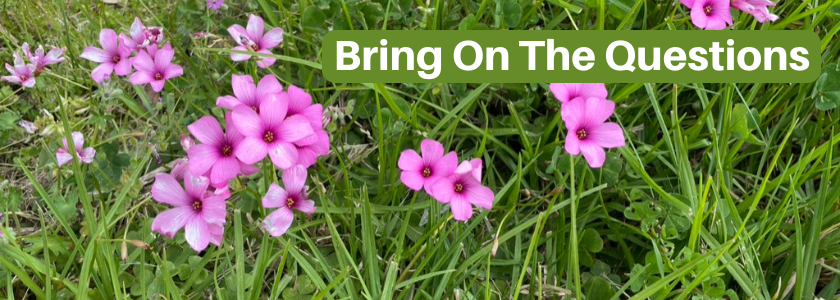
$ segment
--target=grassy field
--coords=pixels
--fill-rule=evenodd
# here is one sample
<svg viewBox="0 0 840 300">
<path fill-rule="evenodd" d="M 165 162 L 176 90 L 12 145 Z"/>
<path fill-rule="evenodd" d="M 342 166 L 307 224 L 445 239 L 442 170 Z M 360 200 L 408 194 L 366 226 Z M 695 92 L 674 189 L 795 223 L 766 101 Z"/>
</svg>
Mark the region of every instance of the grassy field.
<svg viewBox="0 0 840 300">
<path fill-rule="evenodd" d="M 560 106 L 545 84 L 339 84 L 326 81 L 320 69 L 321 38 L 330 30 L 509 30 L 694 30 L 687 8 L 676 1 L 586 0 L 457 0 L 228 1 L 219 11 L 208 9 L 205 0 L 156 1 L 138 0 L 116 1 L 0 1 L 0 61 L 10 63 L 22 44 L 66 47 L 66 61 L 48 67 L 31 90 L 0 82 L 0 210 L 3 214 L 0 242 L 0 295 L 6 299 L 575 299 L 603 300 L 626 299 L 840 299 L 840 109 L 840 74 L 835 67 L 840 49 L 840 0 L 779 1 L 772 10 L 780 19 L 760 24 L 753 17 L 733 10 L 733 30 L 809 30 L 821 38 L 824 77 L 816 84 L 721 84 L 675 83 L 607 84 L 608 98 L 617 104 L 613 120 L 625 130 L 626 147 L 608 150 L 605 166 L 592 170 L 581 156 L 567 155 Z M 154 201 L 150 192 L 156 173 L 166 172 L 184 153 L 179 142 L 191 123 L 208 114 L 222 121 L 225 111 L 215 105 L 218 97 L 232 94 L 231 77 L 274 74 L 283 86 L 300 86 L 327 110 L 331 152 L 309 168 L 308 187 L 318 210 L 312 215 L 299 214 L 286 235 L 272 238 L 262 227 L 268 211 L 260 200 L 280 174 L 267 161 L 258 175 L 232 180 L 222 244 L 196 253 L 179 232 L 173 240 L 151 231 L 153 218 L 171 206 Z M 400 182 L 399 155 L 404 149 L 419 149 L 424 138 L 436 139 L 462 159 L 481 158 L 485 164 L 482 182 L 496 194 L 492 210 L 478 209 L 468 222 L 455 222 L 449 209 L 424 193 L 409 190 Z M 90 77 L 97 64 L 79 57 L 86 46 L 96 46 L 103 27 L 126 33 L 137 16 L 148 26 L 161 26 L 184 75 L 170 80 L 160 95 L 116 76 L 100 85 Z M 285 40 L 273 51 L 278 62 L 268 69 L 231 61 L 229 49 L 237 45 L 226 30 L 231 24 L 245 25 L 250 14 L 262 16 L 268 28 L 283 28 Z M 56 165 L 56 150 L 76 130 L 97 153 L 91 164 Z M 22 120 L 37 124 L 32 134 L 17 123 Z"/>
</svg>

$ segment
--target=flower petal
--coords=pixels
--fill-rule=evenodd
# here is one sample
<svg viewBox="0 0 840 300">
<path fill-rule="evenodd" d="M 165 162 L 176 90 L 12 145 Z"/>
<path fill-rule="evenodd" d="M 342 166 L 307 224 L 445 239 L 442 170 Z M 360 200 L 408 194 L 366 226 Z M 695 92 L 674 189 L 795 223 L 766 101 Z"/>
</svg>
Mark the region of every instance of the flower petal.
<svg viewBox="0 0 840 300">
<path fill-rule="evenodd" d="M 609 122 L 601 124 L 590 129 L 588 139 L 590 139 L 598 146 L 606 148 L 616 148 L 625 146 L 625 140 L 623 131 L 617 123 Z"/>
<path fill-rule="evenodd" d="M 140 50 L 137 54 L 131 61 L 132 65 L 139 71 L 143 71 L 149 74 L 155 73 L 155 64 L 150 55 L 144 50 Z"/>
<path fill-rule="evenodd" d="M 82 163 L 88 163 L 86 164 L 92 163 L 96 153 L 95 149 L 91 147 L 89 147 L 84 149 L 81 153 L 79 158 Z"/>
<path fill-rule="evenodd" d="M 469 190 L 466 194 L 466 199 L 472 204 L 485 209 L 491 210 L 493 203 L 495 197 L 493 191 L 489 188 L 478 183 L 477 185 L 472 185 Z"/>
<path fill-rule="evenodd" d="M 57 162 L 58 166 L 60 167 L 63 165 L 72 161 L 72 155 L 65 150 L 60 148 L 59 148 L 56 154 Z"/>
<path fill-rule="evenodd" d="M 227 158 L 222 158 L 216 161 L 211 170 L 210 178 L 211 184 L 215 187 L 219 187 L 226 186 L 228 182 L 239 174 L 240 170 L 240 162 L 234 157 L 225 157 Z"/>
<path fill-rule="evenodd" d="M 155 181 L 152 187 L 151 192 L 153 197 L 156 201 L 174 206 L 188 206 L 192 205 L 191 199 L 175 178 L 168 174 L 160 173 L 155 176 Z"/>
<path fill-rule="evenodd" d="M 218 121 L 213 116 L 204 116 L 188 126 L 188 129 L 195 138 L 202 143 L 214 146 L 218 146 L 224 144 L 224 134 Z"/>
<path fill-rule="evenodd" d="M 283 93 L 283 88 L 275 76 L 270 74 L 263 77 L 259 82 L 255 90 L 254 95 L 257 101 L 256 103 L 259 103 L 268 99 L 269 95 L 278 95 Z"/>
<path fill-rule="evenodd" d="M 563 103 L 561 107 L 561 116 L 565 124 L 565 127 L 570 131 L 576 131 L 581 127 L 586 124 L 585 118 L 586 110 L 586 101 L 568 101 L 570 102 Z"/>
<path fill-rule="evenodd" d="M 430 139 L 426 139 L 421 142 L 421 154 L 423 158 L 425 165 L 430 166 L 435 164 L 444 154 L 444 149 L 441 143 Z"/>
<path fill-rule="evenodd" d="M 264 29 L 264 23 L 263 19 L 258 16 L 251 14 L 248 22 L 246 26 L 246 30 L 249 38 L 255 42 L 259 44 L 262 40 Z"/>
<path fill-rule="evenodd" d="M 285 189 L 281 187 L 274 183 L 272 183 L 269 188 L 265 195 L 262 199 L 262 203 L 263 207 L 268 208 L 277 208 L 286 206 L 286 202 L 289 197 Z"/>
<path fill-rule="evenodd" d="M 284 32 L 282 28 L 275 28 L 265 33 L 260 42 L 260 47 L 264 49 L 268 49 L 273 48 L 279 45 L 283 40 L 283 34 Z"/>
<path fill-rule="evenodd" d="M 571 131 L 567 133 L 565 141 L 565 149 L 569 154 L 574 155 L 578 155 L 580 152 L 580 141 L 576 135 L 577 134 Z"/>
<path fill-rule="evenodd" d="M 111 60 L 111 58 L 105 50 L 98 48 L 88 46 L 90 47 L 86 47 L 80 57 L 87 60 L 99 63 L 102 63 Z"/>
<path fill-rule="evenodd" d="M 416 151 L 412 149 L 409 149 L 402 152 L 398 161 L 398 166 L 401 170 L 406 171 L 420 171 L 425 165 L 422 158 L 418 155 Z"/>
<path fill-rule="evenodd" d="M 210 239 L 210 231 L 207 222 L 200 218 L 194 217 L 185 225 L 185 236 L 186 240 L 193 250 L 199 252 L 203 251 L 209 245 Z"/>
<path fill-rule="evenodd" d="M 267 216 L 263 223 L 265 229 L 271 236 L 278 237 L 284 235 L 290 227 L 294 219 L 294 215 L 291 209 L 285 207 L 281 207 Z"/>
<path fill-rule="evenodd" d="M 237 106 L 243 104 L 236 97 L 230 96 L 217 97 L 216 106 L 232 110 Z"/>
<path fill-rule="evenodd" d="M 150 83 L 150 82 L 154 81 L 154 79 L 151 74 L 139 70 L 135 72 L 129 77 L 129 81 L 134 85 L 142 85 Z"/>
<path fill-rule="evenodd" d="M 268 153 L 268 149 L 266 144 L 261 140 L 256 138 L 250 137 L 246 137 L 238 146 L 234 151 L 234 153 L 239 160 L 244 163 L 249 164 L 253 164 L 260 161 L 264 159 Z"/>
<path fill-rule="evenodd" d="M 310 124 L 305 118 L 299 115 L 295 115 L 287 118 L 277 128 L 275 133 L 280 141 L 289 142 L 296 142 L 316 134 L 315 133 Z M 313 140 L 312 142 L 317 142 Z"/>
<path fill-rule="evenodd" d="M 449 203 L 450 204 L 452 213 L 455 220 L 464 222 L 468 220 L 472 216 L 473 212 L 472 205 L 465 198 L 458 196 L 454 196 Z"/>
<path fill-rule="evenodd" d="M 295 202 L 294 210 L 295 209 L 299 211 L 300 211 L 309 215 L 313 214 L 316 210 L 315 203 L 313 200 L 305 199 L 307 200 L 300 200 Z"/>
<path fill-rule="evenodd" d="M 207 177 L 194 175 L 195 174 L 186 174 L 184 181 L 184 189 L 189 196 L 193 199 L 201 199 L 204 195 L 210 185 L 210 181 Z"/>
<path fill-rule="evenodd" d="M 252 77 L 248 75 L 232 75 L 231 83 L 234 94 L 240 102 L 249 106 L 258 106 L 259 103 L 256 100 L 256 88 Z"/>
<path fill-rule="evenodd" d="M 231 53 L 230 55 L 232 60 L 235 61 L 245 61 L 251 58 L 251 55 L 239 53 Z M 237 46 L 233 48 L 233 50 L 242 51 L 250 51 L 244 46 Z"/>
<path fill-rule="evenodd" d="M 609 100 L 592 97 L 586 98 L 585 117 L 587 127 L 602 123 L 606 121 L 609 117 L 613 115 L 615 108 L 615 102 Z"/>
<path fill-rule="evenodd" d="M 152 231 L 155 231 L 169 238 L 174 238 L 175 234 L 191 220 L 196 215 L 191 207 L 177 207 L 164 211 L 156 216 L 151 226 Z"/>
<path fill-rule="evenodd" d="M 249 107 L 240 105 L 234 108 L 232 115 L 233 123 L 238 131 L 246 137 L 252 137 L 262 139 L 265 129 L 258 114 Z"/>
<path fill-rule="evenodd" d="M 102 47 L 102 49 L 109 53 L 117 53 L 119 44 L 117 35 L 114 30 L 110 29 L 103 29 L 100 31 L 99 40 L 100 44 Z"/>
<path fill-rule="evenodd" d="M 293 144 L 286 142 L 277 142 L 274 146 L 268 153 L 274 165 L 278 168 L 282 169 L 286 169 L 291 167 L 297 163 L 298 157 L 298 153 L 296 148 Z"/>
<path fill-rule="evenodd" d="M 266 128 L 278 128 L 284 121 L 287 115 L 288 103 L 279 99 L 276 95 L 270 95 L 268 98 L 263 100 L 260 104 L 260 119 Z"/>
<path fill-rule="evenodd" d="M 215 224 L 224 224 L 226 221 L 226 205 L 225 200 L 229 195 L 229 191 L 226 193 L 222 191 L 220 195 L 212 196 L 202 199 L 202 205 L 201 216 L 205 222 Z"/>
<path fill-rule="evenodd" d="M 431 195 L 437 200 L 442 203 L 449 203 L 456 195 L 454 191 L 454 184 L 451 178 L 445 177 L 437 180 L 431 184 L 431 194 L 429 190 L 426 191 Z"/>
<path fill-rule="evenodd" d="M 458 160 L 457 155 L 453 150 L 445 155 L 435 162 L 432 166 L 432 175 L 435 176 L 446 177 L 452 175 L 458 167 Z"/>
<path fill-rule="evenodd" d="M 282 180 L 286 189 L 290 193 L 295 194 L 303 192 L 304 187 L 307 176 L 307 172 L 305 168 L 299 165 L 297 165 L 290 168 L 284 170 L 282 176 Z"/>
<path fill-rule="evenodd" d="M 415 191 L 419 191 L 424 187 L 425 179 L 419 171 L 407 171 L 405 170 L 401 172 L 400 179 L 407 187 Z"/>
<path fill-rule="evenodd" d="M 92 70 L 91 75 L 92 78 L 95 82 L 100 83 L 106 78 L 110 77 L 110 76 L 113 71 L 113 64 L 109 63 L 106 62 L 101 64 L 94 69 Z"/>
<path fill-rule="evenodd" d="M 600 168 L 603 164 L 605 160 L 605 150 L 593 142 L 587 141 L 580 143 L 580 149 L 591 168 Z"/>
</svg>

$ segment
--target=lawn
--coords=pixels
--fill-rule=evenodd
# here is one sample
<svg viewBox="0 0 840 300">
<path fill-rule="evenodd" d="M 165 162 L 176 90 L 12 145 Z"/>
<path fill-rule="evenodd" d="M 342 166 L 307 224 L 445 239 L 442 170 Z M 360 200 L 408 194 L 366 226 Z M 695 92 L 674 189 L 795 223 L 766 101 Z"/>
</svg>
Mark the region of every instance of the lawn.
<svg viewBox="0 0 840 300">
<path fill-rule="evenodd" d="M 424 83 L 350 84 L 327 82 L 321 70 L 322 37 L 331 30 L 697 30 L 688 6 L 677 1 L 621 0 L 397 0 L 227 1 L 217 9 L 203 0 L 7 1 L 0 2 L 0 62 L 12 64 L 23 45 L 64 48 L 64 60 L 33 73 L 34 87 L 0 81 L 0 298 L 11 299 L 569 299 L 607 300 L 624 299 L 840 299 L 840 91 L 839 53 L 840 0 L 779 1 L 770 9 L 779 19 L 761 23 L 753 16 L 732 8 L 732 30 L 804 30 L 816 32 L 821 41 L 822 75 L 818 82 L 800 84 L 606 83 L 606 105 L 616 107 L 607 121 L 615 123 L 624 142 L 607 148 L 600 167 L 592 167 L 594 156 L 569 154 L 570 138 L 587 138 L 561 112 L 580 99 L 561 104 L 552 84 Z M 106 48 L 134 32 L 154 34 L 155 50 Z M 253 17 L 263 19 L 266 36 L 228 30 L 235 24 L 245 27 Z M 258 106 L 244 103 L 265 88 L 283 88 Z M 272 54 L 246 60 L 233 48 L 269 50 Z M 423 180 L 445 168 L 447 175 L 424 186 Z M 137 17 L 150 31 L 131 30 Z M 234 127 L 243 137 L 230 149 Z M 437 160 L 440 164 L 427 169 L 415 165 Z M 219 153 L 210 159 L 200 151 L 212 148 Z M 281 124 L 267 119 L 287 113 Z M 464 203 L 461 192 L 479 200 Z"/>
</svg>

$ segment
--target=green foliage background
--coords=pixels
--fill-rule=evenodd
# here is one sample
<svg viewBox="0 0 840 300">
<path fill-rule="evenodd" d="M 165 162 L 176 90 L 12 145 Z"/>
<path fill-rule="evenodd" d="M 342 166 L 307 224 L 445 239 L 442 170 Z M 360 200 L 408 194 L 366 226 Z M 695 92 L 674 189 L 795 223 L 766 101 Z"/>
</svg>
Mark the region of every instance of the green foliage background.
<svg viewBox="0 0 840 300">
<path fill-rule="evenodd" d="M 676 1 L 586 0 L 458 0 L 229 1 L 221 12 L 208 11 L 202 1 L 48 1 L 0 1 L 0 59 L 9 63 L 22 42 L 66 47 L 68 60 L 39 77 L 35 90 L 0 85 L 0 208 L 4 213 L 0 263 L 0 296 L 9 299 L 699 299 L 838 299 L 840 241 L 838 130 L 840 95 L 840 71 L 837 67 L 840 0 L 780 1 L 773 11 L 782 17 L 776 23 L 758 24 L 751 16 L 735 13 L 733 30 L 810 30 L 821 38 L 822 76 L 813 84 L 712 84 L 682 83 L 608 84 L 609 98 L 618 104 L 614 119 L 626 129 L 628 147 L 610 151 L 604 168 L 592 171 L 581 158 L 565 155 L 558 102 L 547 92 L 548 84 L 336 84 L 325 81 L 320 70 L 320 38 L 330 30 L 462 30 L 466 29 L 589 30 L 693 30 L 687 10 Z M 184 155 L 177 141 L 188 125 L 203 115 L 223 116 L 214 99 L 230 93 L 230 74 L 275 75 L 285 84 L 303 87 L 329 109 L 332 153 L 310 170 L 309 186 L 319 209 L 312 217 L 301 217 L 283 238 L 269 238 L 260 228 L 265 212 L 258 202 L 275 175 L 235 181 L 223 246 L 199 254 L 188 248 L 181 233 L 173 241 L 150 233 L 151 219 L 166 207 L 152 200 L 149 191 L 154 172 L 166 171 L 168 163 Z M 417 147 L 424 137 L 437 139 L 464 158 L 479 157 L 486 163 L 484 182 L 498 194 L 492 211 L 480 210 L 467 224 L 452 221 L 446 207 L 401 185 L 396 162 L 402 150 Z M 168 84 L 159 102 L 121 78 L 100 86 L 90 80 L 91 63 L 78 58 L 84 46 L 95 45 L 101 27 L 126 32 L 136 15 L 148 26 L 162 26 L 186 74 Z M 225 30 L 232 23 L 244 24 L 249 13 L 261 15 L 270 27 L 284 27 L 286 41 L 274 51 L 279 62 L 269 70 L 256 69 L 252 63 L 232 63 L 226 51 L 233 45 Z M 54 154 L 61 139 L 72 131 L 81 131 L 98 153 L 94 164 L 57 168 Z M 40 131 L 30 135 L 16 125 L 19 120 L 36 121 Z"/>
</svg>

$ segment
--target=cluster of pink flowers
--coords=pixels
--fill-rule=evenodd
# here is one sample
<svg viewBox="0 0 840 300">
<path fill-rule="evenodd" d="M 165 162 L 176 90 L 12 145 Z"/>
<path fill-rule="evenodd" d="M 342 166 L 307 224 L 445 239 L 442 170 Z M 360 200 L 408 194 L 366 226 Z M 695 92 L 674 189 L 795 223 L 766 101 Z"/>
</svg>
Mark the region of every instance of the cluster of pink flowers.
<svg viewBox="0 0 840 300">
<path fill-rule="evenodd" d="M 21 47 L 22 55 L 17 52 L 13 53 L 14 59 L 14 66 L 5 63 L 5 68 L 9 71 L 11 75 L 0 78 L 2 81 L 21 85 L 25 88 L 33 88 L 36 83 L 36 79 L 47 66 L 65 61 L 63 55 L 66 49 L 62 48 L 53 48 L 46 54 L 43 47 L 39 45 L 38 49 L 31 53 L 28 43 L 24 43 Z M 25 57 L 28 63 L 22 58 Z"/>
<path fill-rule="evenodd" d="M 58 149 L 56 155 L 57 162 L 59 167 L 65 164 L 72 163 L 73 156 L 70 151 L 74 151 L 80 162 L 87 164 L 92 163 L 96 152 L 92 147 L 84 148 L 83 150 L 84 142 L 84 136 L 79 132 L 72 132 L 71 135 L 75 149 L 71 150 L 65 137 L 62 141 L 63 147 Z"/>
<path fill-rule="evenodd" d="M 733 23 L 732 16 L 730 8 L 734 8 L 751 15 L 758 21 L 762 23 L 770 21 L 776 21 L 779 16 L 770 13 L 768 7 L 777 5 L 773 2 L 768 0 L 680 0 L 680 2 L 691 9 L 690 15 L 694 26 L 708 30 L 722 30 Z"/>
<path fill-rule="evenodd" d="M 86 48 L 80 57 L 100 64 L 91 73 L 91 77 L 95 82 L 100 83 L 114 73 L 118 76 L 125 76 L 131 73 L 133 69 L 137 70 L 128 78 L 133 85 L 141 85 L 150 84 L 155 92 L 161 92 L 167 80 L 183 75 L 183 70 L 181 66 L 172 63 L 174 51 L 169 44 L 159 47 L 163 42 L 163 29 L 158 27 L 145 27 L 139 18 L 135 18 L 128 35 L 120 33 L 119 37 L 113 29 L 101 29 L 99 40 L 101 48 L 91 46 Z"/>
<path fill-rule="evenodd" d="M 227 191 L 229 181 L 240 175 L 250 176 L 260 170 L 253 165 L 268 158 L 275 167 L 282 170 L 282 179 L 285 189 L 273 183 L 262 201 L 265 208 L 278 208 L 266 217 L 263 223 L 265 229 L 271 236 L 281 236 L 288 230 L 294 219 L 293 209 L 312 215 L 315 210 L 314 201 L 308 199 L 305 183 L 308 167 L 316 163 L 318 157 L 328 154 L 330 149 L 329 137 L 324 128 L 324 112 L 321 104 L 313 104 L 311 96 L 297 86 L 290 86 L 284 92 L 283 87 L 273 75 L 266 75 L 257 84 L 249 75 L 232 75 L 233 94 L 217 98 L 217 106 L 229 110 L 224 117 L 225 129 L 213 116 L 204 116 L 187 127 L 197 143 L 188 136 L 182 136 L 181 143 L 188 157 L 177 160 L 170 174 L 157 175 L 153 190 L 159 190 L 153 197 L 157 200 L 177 207 L 156 217 L 153 230 L 170 237 L 184 226 L 190 247 L 200 252 L 210 243 L 218 245 L 223 230 L 224 218 L 224 202 L 221 196 L 230 192 L 204 193 L 209 186 L 219 191 Z M 183 179 L 187 188 L 199 186 L 193 192 L 179 193 L 176 199 L 167 196 L 182 190 L 177 181 Z M 216 207 L 220 205 L 222 212 L 203 213 L 206 207 Z M 174 210 L 190 212 L 176 213 L 169 213 Z M 190 226 L 191 222 L 201 223 Z M 193 220 L 189 222 L 178 218 Z"/>
<path fill-rule="evenodd" d="M 210 9 L 217 11 L 221 9 L 224 4 L 224 0 L 207 0 L 207 8 Z"/>
<path fill-rule="evenodd" d="M 481 184 L 482 163 L 481 159 L 474 159 L 458 163 L 458 158 L 455 152 L 446 153 L 442 145 L 436 141 L 428 139 L 421 142 L 421 155 L 411 148 L 402 152 L 397 165 L 401 170 L 401 181 L 409 188 L 416 191 L 423 189 L 428 194 L 441 203 L 450 204 L 453 218 L 458 221 L 467 221 L 473 214 L 473 205 L 486 209 L 491 210 L 495 196 L 492 190 Z"/>
<path fill-rule="evenodd" d="M 238 45 L 233 50 L 248 52 L 253 52 L 263 54 L 273 54 L 269 49 L 276 47 L 283 41 L 283 29 L 276 28 L 264 33 L 264 23 L 263 19 L 255 15 L 251 15 L 245 29 L 237 24 L 230 26 L 227 30 L 234 40 Z M 275 59 L 268 57 L 257 57 L 257 65 L 261 68 L 267 68 L 274 64 Z M 241 53 L 231 53 L 231 59 L 234 61 L 245 61 L 251 59 L 252 55 Z"/>
<path fill-rule="evenodd" d="M 582 154 L 591 168 L 599 168 L 604 164 L 606 156 L 604 148 L 616 148 L 626 146 L 623 131 L 617 123 L 611 122 L 605 122 L 613 115 L 615 108 L 615 102 L 606 99 L 608 93 L 603 83 L 550 83 L 550 90 L 561 104 L 561 116 L 565 124 L 567 131 L 565 143 L 565 148 L 568 153 L 574 155 Z"/>
</svg>

